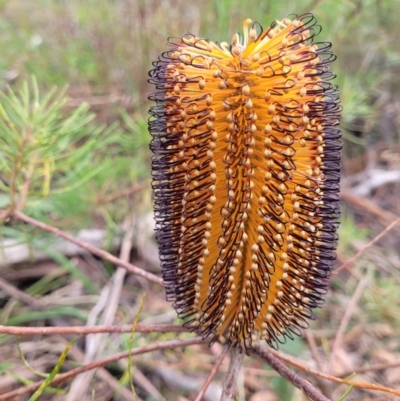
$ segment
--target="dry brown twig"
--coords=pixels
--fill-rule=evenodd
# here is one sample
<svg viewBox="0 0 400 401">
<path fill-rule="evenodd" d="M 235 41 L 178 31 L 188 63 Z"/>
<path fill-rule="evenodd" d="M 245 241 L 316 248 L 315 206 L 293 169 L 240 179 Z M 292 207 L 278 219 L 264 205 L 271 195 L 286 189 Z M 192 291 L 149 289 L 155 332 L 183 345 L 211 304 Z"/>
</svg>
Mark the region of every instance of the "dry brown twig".
<svg viewBox="0 0 400 401">
<path fill-rule="evenodd" d="M 397 219 L 388 226 L 378 235 L 365 246 L 355 255 L 344 263 L 332 273 L 332 277 L 336 275 L 343 270 L 346 269 L 350 268 L 354 262 L 358 259 L 370 248 L 383 237 L 389 232 L 398 224 L 400 223 L 400 217 L 397 218 Z"/>
<path fill-rule="evenodd" d="M 357 303 L 363 292 L 365 288 L 368 284 L 368 280 L 364 278 L 364 279 L 360 280 L 354 293 L 350 301 L 347 305 L 345 312 L 341 320 L 338 331 L 333 344 L 332 349 L 330 360 L 330 365 L 332 370 L 332 363 L 334 362 L 337 352 L 340 347 L 342 343 L 345 332 L 349 322 L 355 310 Z"/>
<path fill-rule="evenodd" d="M 298 388 L 300 389 L 309 397 L 314 401 L 331 401 L 325 396 L 309 382 L 291 370 L 276 357 L 273 352 L 263 347 L 259 344 L 258 344 L 253 347 L 253 353 L 259 357 L 267 363 L 283 377 L 285 378 Z"/>
<path fill-rule="evenodd" d="M 361 367 L 350 371 L 350 370 L 346 371 L 339 376 L 343 377 L 347 377 L 352 374 L 356 373 L 357 374 L 372 372 L 377 371 L 381 371 L 392 368 L 396 368 L 400 366 L 400 361 L 395 361 L 397 362 L 383 363 L 382 363 L 365 367 Z"/>
<path fill-rule="evenodd" d="M 273 351 L 269 351 L 258 345 L 252 351 L 273 367 L 277 372 L 303 391 L 314 401 L 324 401 L 329 400 L 307 381 L 287 368 L 281 361 L 285 362 L 314 375 L 336 382 L 366 389 L 382 391 L 400 395 L 400 391 L 382 386 L 342 379 L 323 373 L 303 365 Z M 72 242 L 94 254 L 152 282 L 162 285 L 162 279 L 100 249 L 75 238 L 69 234 L 32 218 L 17 210 L 7 211 L 2 210 L 0 219 L 12 217 Z M 54 327 L 16 327 L 0 326 L 0 333 L 17 335 L 48 334 L 67 334 L 84 335 L 96 333 L 131 332 L 132 325 L 122 326 L 104 326 Z M 242 361 L 243 355 L 236 350 L 232 352 L 231 364 L 224 385 L 223 400 L 230 400 L 235 395 L 237 379 Z M 51 384 L 56 384 L 82 373 L 128 356 L 129 350 L 115 355 L 95 361 L 56 377 Z M 170 348 L 203 343 L 203 339 L 198 338 L 189 340 L 178 340 L 145 346 L 132 350 L 132 356 L 160 349 Z M 399 217 L 377 236 L 353 257 L 339 267 L 333 274 L 337 274 L 342 270 L 349 267 L 364 253 L 399 223 Z M 135 330 L 137 332 L 179 332 L 190 331 L 180 326 L 170 325 L 144 325 L 138 324 Z M 10 399 L 18 395 L 34 391 L 42 384 L 39 382 L 2 395 L 0 395 L 0 401 Z M 205 390 L 217 371 L 225 356 L 223 352 L 218 358 L 203 387 Z M 201 397 L 203 388 L 197 398 Z"/>
<path fill-rule="evenodd" d="M 121 189 L 106 196 L 99 197 L 97 200 L 98 205 L 99 204 L 103 204 L 111 202 L 119 198 L 128 196 L 145 189 L 150 187 L 150 183 L 148 182 L 143 182 L 130 186 L 131 187 Z"/>
<path fill-rule="evenodd" d="M 305 329 L 307 330 L 304 330 L 303 335 L 307 341 L 308 344 L 311 351 L 311 353 L 317 365 L 318 369 L 322 371 L 323 370 L 323 366 L 321 358 L 318 352 L 317 346 L 313 332 L 309 329 Z"/>
<path fill-rule="evenodd" d="M 299 369 L 312 374 L 334 382 L 363 389 L 368 390 L 380 391 L 396 395 L 400 395 L 400 390 L 395 389 L 369 383 L 353 381 L 354 380 L 343 379 L 318 371 L 310 367 L 304 365 L 296 361 L 289 357 L 283 355 L 283 354 L 273 350 L 268 350 L 268 352 L 280 360 L 285 362 Z"/>
<path fill-rule="evenodd" d="M 116 377 L 115 377 L 109 372 L 104 368 L 100 368 L 96 370 L 96 376 L 100 379 L 107 383 L 107 385 L 117 393 L 121 394 L 124 400 L 125 401 L 137 401 L 129 388 L 122 386 Z M 70 356 L 79 363 L 83 363 L 84 358 L 85 356 L 83 352 L 79 348 L 74 346 L 69 352 Z M 68 342 L 60 336 L 59 341 L 67 346 Z"/>
<path fill-rule="evenodd" d="M 317 345 L 313 331 L 311 329 L 307 329 L 303 331 L 303 335 L 308 345 L 311 352 L 311 354 L 315 362 L 317 367 L 320 371 L 324 371 L 324 366 L 323 364 L 321 355 L 319 353 Z M 329 394 L 330 392 L 329 386 L 323 380 L 318 377 L 316 377 L 316 382 L 321 390 L 322 391 L 326 394 Z M 326 360 L 326 358 L 323 359 Z"/>
<path fill-rule="evenodd" d="M 4 334 L 24 336 L 29 335 L 53 335 L 57 334 L 62 335 L 84 335 L 100 333 L 128 333 L 132 332 L 132 327 L 131 323 L 126 325 L 98 326 L 79 326 L 57 327 L 32 327 L 6 326 L 0 325 L 0 333 Z M 190 330 L 182 326 L 167 324 L 144 325 L 139 323 L 135 328 L 135 332 L 142 333 L 153 333 L 157 332 L 161 333 L 174 332 L 178 333 L 181 332 L 190 332 Z"/>
<path fill-rule="evenodd" d="M 106 296 L 100 296 L 98 301 L 89 314 L 87 324 L 94 324 L 98 314 L 102 311 L 100 322 L 105 325 L 109 325 L 113 324 L 120 300 L 121 293 L 126 272 L 125 268 L 118 267 L 102 291 L 105 290 L 107 294 Z M 94 372 L 86 372 L 78 376 L 72 381 L 64 401 L 73 401 L 83 398 L 93 378 Z M 83 363 L 91 362 L 97 355 L 100 350 L 104 350 L 106 339 L 105 335 L 94 335 L 92 334 L 85 337 L 85 354 Z M 123 224 L 125 233 L 123 238 L 119 258 L 125 262 L 129 262 L 130 253 L 132 245 L 133 225 L 133 217 L 127 217 Z M 99 302 L 103 303 L 102 307 L 98 308 Z"/>
<path fill-rule="evenodd" d="M 129 263 L 124 261 L 108 252 L 93 246 L 83 241 L 77 239 L 72 235 L 63 231 L 32 218 L 17 210 L 10 212 L 10 216 L 36 227 L 65 239 L 85 249 L 95 255 L 116 265 L 124 268 L 128 271 L 132 273 L 145 278 L 149 281 L 161 285 L 163 285 L 162 279 L 157 276 Z"/>
<path fill-rule="evenodd" d="M 58 375 L 52 380 L 51 385 L 59 384 L 70 378 L 77 376 L 77 375 L 106 365 L 127 357 L 130 353 L 133 356 L 155 351 L 176 348 L 184 347 L 196 344 L 201 344 L 205 342 L 200 336 L 186 340 L 172 340 L 154 344 L 143 346 L 129 350 L 124 351 L 105 358 L 100 359 L 71 370 L 63 374 Z M 18 396 L 32 392 L 39 388 L 44 381 L 40 381 L 29 385 L 23 386 L 17 389 L 4 394 L 0 395 L 0 401 L 6 401 Z"/>
<path fill-rule="evenodd" d="M 217 359 L 201 389 L 196 398 L 195 401 L 201 401 L 203 398 L 209 385 L 217 373 L 221 364 L 223 361 L 229 350 L 229 346 L 226 346 L 220 354 Z"/>
<path fill-rule="evenodd" d="M 2 278 L 0 276 L 0 288 L 2 289 L 12 297 L 19 300 L 24 303 L 31 306 L 34 309 L 41 309 L 46 306 L 38 299 L 25 292 L 18 289 Z"/>
<path fill-rule="evenodd" d="M 388 210 L 382 208 L 371 200 L 360 196 L 356 195 L 349 190 L 343 189 L 340 194 L 341 199 L 347 202 L 352 204 L 354 208 L 365 210 L 370 217 L 375 216 L 384 223 L 389 224 L 397 219 L 398 216 Z"/>
</svg>

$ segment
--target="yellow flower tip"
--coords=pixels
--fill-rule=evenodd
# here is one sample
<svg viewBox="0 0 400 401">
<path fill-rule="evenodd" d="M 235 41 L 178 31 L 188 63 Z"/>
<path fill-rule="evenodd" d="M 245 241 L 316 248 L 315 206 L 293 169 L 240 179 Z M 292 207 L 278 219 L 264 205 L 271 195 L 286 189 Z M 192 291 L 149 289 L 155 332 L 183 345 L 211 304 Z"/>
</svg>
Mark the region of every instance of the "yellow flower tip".
<svg viewBox="0 0 400 401">
<path fill-rule="evenodd" d="M 253 21 L 249 18 L 248 18 L 243 21 L 243 25 L 244 29 L 248 27 L 248 25 L 252 24 Z"/>
<path fill-rule="evenodd" d="M 153 154 L 152 166 L 156 227 L 162 270 L 168 299 L 172 301 L 180 316 L 188 319 L 188 324 L 212 342 L 224 337 L 231 345 L 249 350 L 254 340 L 263 339 L 273 346 L 307 326 L 307 319 L 313 317 L 312 309 L 322 304 L 335 254 L 340 170 L 341 134 L 339 128 L 340 107 L 337 88 L 329 82 L 333 76 L 328 65 L 334 60 L 329 43 L 313 43 L 319 31 L 314 16 L 307 14 L 299 17 L 275 22 L 266 30 L 249 19 L 243 22 L 244 36 L 234 35 L 231 45 L 223 42 L 219 45 L 191 34 L 185 35 L 176 42 L 169 41 L 170 50 L 162 54 L 150 74 L 150 82 L 156 86 L 156 91 L 149 98 L 157 103 L 151 109 L 149 127 L 153 137 L 151 147 Z"/>
</svg>

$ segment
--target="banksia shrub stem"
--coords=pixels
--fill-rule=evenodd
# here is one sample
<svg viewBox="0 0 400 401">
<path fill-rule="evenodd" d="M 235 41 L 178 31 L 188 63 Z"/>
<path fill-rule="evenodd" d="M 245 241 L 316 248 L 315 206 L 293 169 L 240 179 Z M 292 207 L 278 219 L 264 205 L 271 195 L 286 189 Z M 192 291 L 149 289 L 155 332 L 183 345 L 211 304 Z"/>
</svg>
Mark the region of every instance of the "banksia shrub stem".
<svg viewBox="0 0 400 401">
<path fill-rule="evenodd" d="M 321 305 L 327 286 L 336 247 L 340 172 L 341 134 L 338 127 L 340 110 L 337 87 L 329 82 L 334 76 L 328 67 L 335 57 L 331 52 L 329 43 L 314 43 L 320 29 L 311 13 L 275 22 L 267 30 L 248 19 L 243 22 L 243 36 L 235 35 L 230 45 L 224 43 L 218 44 L 191 34 L 168 41 L 170 49 L 162 54 L 150 74 L 150 81 L 157 89 L 150 97 L 155 103 L 150 112 L 153 183 L 157 237 L 167 295 L 187 325 L 212 341 L 221 340 L 248 351 L 259 338 L 275 347 L 286 338 L 300 332 L 313 317 L 312 309 Z"/>
</svg>

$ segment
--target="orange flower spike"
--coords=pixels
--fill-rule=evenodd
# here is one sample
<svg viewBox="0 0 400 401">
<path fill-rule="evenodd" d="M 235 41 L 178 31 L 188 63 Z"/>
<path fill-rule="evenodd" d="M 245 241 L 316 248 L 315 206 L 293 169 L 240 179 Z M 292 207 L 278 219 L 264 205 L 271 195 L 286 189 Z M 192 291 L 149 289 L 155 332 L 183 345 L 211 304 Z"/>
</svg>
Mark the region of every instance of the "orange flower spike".
<svg viewBox="0 0 400 401">
<path fill-rule="evenodd" d="M 162 54 L 150 74 L 150 82 L 156 86 L 156 92 L 149 97 L 157 104 L 151 108 L 150 131 L 153 137 L 151 147 L 154 154 L 152 164 L 157 237 L 167 298 L 172 301 L 180 316 L 188 319 L 187 324 L 212 342 L 220 338 L 248 351 L 256 340 L 264 338 L 272 347 L 308 325 L 306 319 L 313 318 L 312 308 L 320 306 L 327 288 L 337 238 L 336 231 L 339 212 L 339 194 L 341 135 L 339 128 L 340 109 L 337 88 L 328 81 L 333 77 L 328 65 L 334 60 L 329 43 L 313 43 L 320 29 L 312 15 L 308 14 L 292 19 L 276 22 L 264 32 L 258 24 L 248 19 L 243 23 L 244 33 L 242 39 L 236 33 L 230 46 L 225 43 L 218 44 L 189 34 L 170 44 L 171 50 Z"/>
</svg>

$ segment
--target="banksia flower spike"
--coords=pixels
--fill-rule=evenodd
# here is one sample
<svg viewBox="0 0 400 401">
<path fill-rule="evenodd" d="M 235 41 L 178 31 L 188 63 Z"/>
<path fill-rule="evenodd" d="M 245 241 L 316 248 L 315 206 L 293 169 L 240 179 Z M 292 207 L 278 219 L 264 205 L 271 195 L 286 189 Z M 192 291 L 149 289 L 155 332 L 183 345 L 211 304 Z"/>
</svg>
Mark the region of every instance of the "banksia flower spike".
<svg viewBox="0 0 400 401">
<path fill-rule="evenodd" d="M 340 172 L 341 133 L 338 127 L 340 110 L 337 88 L 329 82 L 333 76 L 328 66 L 334 59 L 329 43 L 313 43 L 320 30 L 313 15 L 307 14 L 302 16 L 275 22 L 266 31 L 248 19 L 243 22 L 244 36 L 235 35 L 230 46 L 226 43 L 217 44 L 190 34 L 168 42 L 170 49 L 161 55 L 150 74 L 150 81 L 157 89 L 149 98 L 157 103 L 150 110 L 153 187 L 155 202 L 156 231 L 167 298 L 172 301 L 180 316 L 187 319 L 187 325 L 211 340 L 226 340 L 232 345 L 248 351 L 256 340 L 263 339 L 273 346 L 307 326 L 307 319 L 313 319 L 312 309 L 321 305 L 335 256 Z"/>
</svg>

